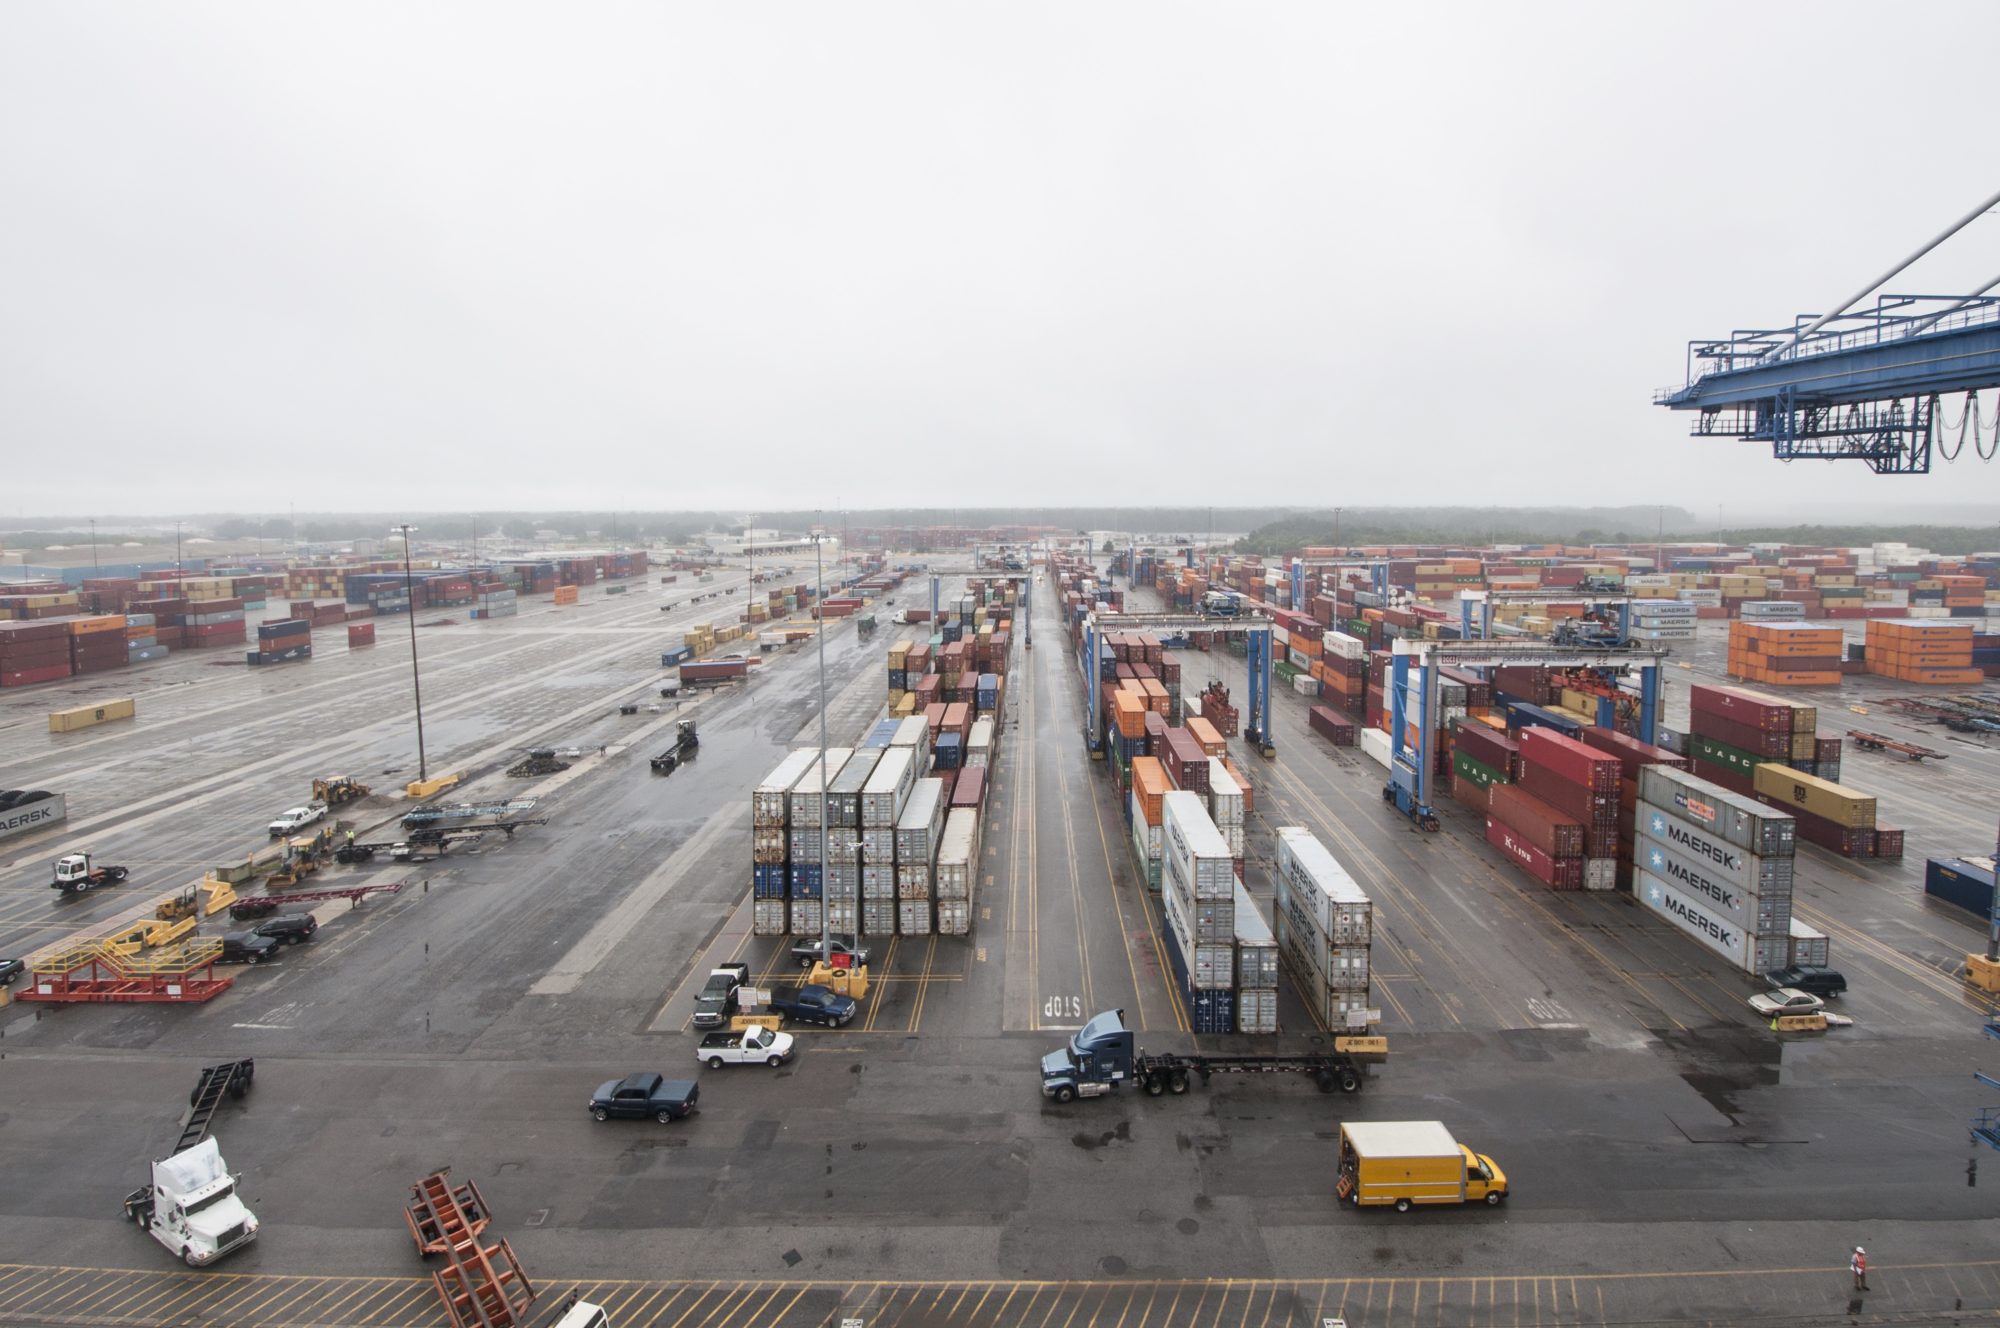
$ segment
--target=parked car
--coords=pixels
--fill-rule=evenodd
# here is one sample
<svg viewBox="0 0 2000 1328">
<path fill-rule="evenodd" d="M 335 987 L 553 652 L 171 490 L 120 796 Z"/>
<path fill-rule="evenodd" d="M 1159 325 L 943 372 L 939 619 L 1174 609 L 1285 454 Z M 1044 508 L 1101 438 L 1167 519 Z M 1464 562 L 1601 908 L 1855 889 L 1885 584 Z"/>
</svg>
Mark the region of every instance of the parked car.
<svg viewBox="0 0 2000 1328">
<path fill-rule="evenodd" d="M 1846 991 L 1847 983 L 1843 974 L 1831 968 L 1811 965 L 1801 965 L 1764 974 L 1765 980 L 1774 988 L 1790 988 L 1808 993 L 1826 1000 L 1836 999 Z"/>
<path fill-rule="evenodd" d="M 812 984 L 794 989 L 779 989 L 772 992 L 767 1008 L 782 1018 L 834 1027 L 842 1027 L 854 1018 L 858 1007 L 857 1002 L 851 997 L 839 994 L 823 984 Z"/>
<path fill-rule="evenodd" d="M 870 955 L 868 947 L 860 944 L 856 938 L 836 935 L 831 940 L 831 954 L 835 956 L 846 955 L 853 966 L 860 966 L 868 963 Z M 791 954 L 801 968 L 809 968 L 821 959 L 821 942 L 818 937 L 796 941 L 791 948 Z"/>
<path fill-rule="evenodd" d="M 24 960 L 17 958 L 0 959 L 0 986 L 11 986 L 25 972 L 26 966 Z"/>
<path fill-rule="evenodd" d="M 599 1123 L 612 1118 L 653 1118 L 664 1124 L 678 1121 L 696 1112 L 699 1087 L 697 1082 L 668 1080 L 658 1073 L 639 1073 L 601 1084 L 592 1095 L 589 1106 L 592 1115 Z"/>
<path fill-rule="evenodd" d="M 1802 1015 L 1820 1012 L 1825 1004 L 1821 998 L 1807 992 L 1788 987 L 1751 996 L 1749 1002 L 1751 1008 L 1760 1014 L 1769 1017 L 1785 1015 Z"/>
<path fill-rule="evenodd" d="M 270 938 L 285 944 L 297 944 L 313 940 L 319 927 L 316 918 L 309 914 L 294 914 L 270 918 L 260 923 L 252 929 L 257 935 Z"/>
<path fill-rule="evenodd" d="M 280 948 L 280 942 L 274 938 L 263 936 L 251 930 L 224 933 L 221 938 L 222 948 L 218 962 L 257 964 L 275 956 Z"/>
<path fill-rule="evenodd" d="M 289 809 L 270 822 L 267 828 L 270 837 L 275 838 L 292 834 L 307 825 L 323 819 L 327 813 L 326 804 L 315 802 Z"/>
</svg>

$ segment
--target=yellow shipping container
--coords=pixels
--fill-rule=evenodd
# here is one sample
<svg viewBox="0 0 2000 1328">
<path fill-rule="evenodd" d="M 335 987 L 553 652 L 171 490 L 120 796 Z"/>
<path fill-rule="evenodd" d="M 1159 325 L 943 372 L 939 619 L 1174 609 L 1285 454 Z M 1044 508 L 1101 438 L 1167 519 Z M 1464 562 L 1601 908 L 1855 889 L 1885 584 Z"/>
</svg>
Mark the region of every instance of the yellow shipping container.
<svg viewBox="0 0 2000 1328">
<path fill-rule="evenodd" d="M 113 720 L 134 718 L 136 710 L 134 697 L 112 699 L 94 706 L 84 706 L 49 713 L 49 731 L 53 733 L 71 732 Z"/>
<path fill-rule="evenodd" d="M 1757 792 L 1779 800 L 1781 804 L 1798 808 L 1847 828 L 1873 828 L 1876 822 L 1877 800 L 1873 795 L 1863 795 L 1836 783 L 1773 763 L 1763 763 L 1756 768 L 1752 782 Z"/>
</svg>

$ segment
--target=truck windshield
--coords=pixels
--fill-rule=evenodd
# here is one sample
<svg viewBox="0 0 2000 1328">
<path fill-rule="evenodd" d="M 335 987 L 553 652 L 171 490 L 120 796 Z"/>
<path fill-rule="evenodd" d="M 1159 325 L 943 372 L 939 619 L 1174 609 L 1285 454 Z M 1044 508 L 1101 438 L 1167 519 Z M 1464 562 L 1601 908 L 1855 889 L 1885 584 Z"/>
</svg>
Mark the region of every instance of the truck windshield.
<svg viewBox="0 0 2000 1328">
<path fill-rule="evenodd" d="M 233 1195 L 234 1186 L 232 1181 L 198 1200 L 183 1206 L 183 1211 L 190 1215 L 200 1212 Z"/>
</svg>

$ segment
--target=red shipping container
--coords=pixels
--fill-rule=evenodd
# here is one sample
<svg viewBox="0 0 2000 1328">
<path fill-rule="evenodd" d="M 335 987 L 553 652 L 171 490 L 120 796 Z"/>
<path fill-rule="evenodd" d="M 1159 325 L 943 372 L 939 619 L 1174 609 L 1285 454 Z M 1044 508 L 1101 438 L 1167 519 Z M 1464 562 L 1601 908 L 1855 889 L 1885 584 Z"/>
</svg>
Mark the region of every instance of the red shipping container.
<svg viewBox="0 0 2000 1328">
<path fill-rule="evenodd" d="M 59 680 L 72 676 L 71 666 L 66 662 L 25 670 L 8 670 L 0 667 L 0 687 L 22 686 Z"/>
<path fill-rule="evenodd" d="M 1489 788 L 1474 781 L 1453 775 L 1451 779 L 1452 792 L 1457 801 L 1484 814 L 1488 811 L 1489 799 Z"/>
<path fill-rule="evenodd" d="M 1316 732 L 1327 738 L 1335 747 L 1352 747 L 1355 742 L 1354 728 L 1350 720 L 1344 715 L 1340 714 L 1325 706 L 1316 705 L 1309 708 L 1309 726 Z"/>
<path fill-rule="evenodd" d="M 1584 826 L 1518 785 L 1496 784 L 1487 789 L 1487 807 L 1489 816 L 1511 829 L 1519 837 L 1554 859 L 1585 856 L 1586 839 Z"/>
<path fill-rule="evenodd" d="M 960 773 L 954 787 L 949 805 L 952 809 L 965 808 L 977 809 L 982 805 L 987 783 L 987 770 L 983 767 L 965 767 Z"/>
<path fill-rule="evenodd" d="M 1592 726 L 1582 730 L 1580 737 L 1586 745 L 1616 757 L 1619 761 L 1624 782 L 1635 780 L 1641 767 L 1650 763 L 1682 770 L 1687 768 L 1687 758 L 1610 729 Z"/>
<path fill-rule="evenodd" d="M 1519 786 L 1565 815 L 1589 828 L 1615 825 L 1618 806 L 1617 796 L 1600 794 L 1566 779 L 1546 767 L 1530 763 L 1524 760 Z"/>
<path fill-rule="evenodd" d="M 1875 857 L 1884 860 L 1899 860 L 1903 857 L 1905 833 L 1903 829 L 1877 825 L 1876 830 Z"/>
<path fill-rule="evenodd" d="M 1690 716 L 1691 732 L 1694 736 L 1708 737 L 1756 756 L 1782 760 L 1789 757 L 1791 735 L 1789 730 L 1782 731 L 1760 728 L 1716 714 L 1695 713 Z"/>
<path fill-rule="evenodd" d="M 1485 821 L 1487 842 L 1536 879 L 1555 889 L 1582 889 L 1583 858 L 1553 859 L 1539 849 L 1521 839 L 1508 827 L 1489 816 Z"/>
<path fill-rule="evenodd" d="M 1693 714 L 1709 714 L 1743 723 L 1752 728 L 1780 731 L 1789 734 L 1791 730 L 1791 704 L 1771 698 L 1764 698 L 1743 689 L 1696 684 L 1690 687 L 1690 706 Z"/>
<path fill-rule="evenodd" d="M 1510 781 L 1518 779 L 1520 771 L 1520 746 L 1515 740 L 1481 723 L 1468 721 L 1459 724 L 1455 732 L 1454 748 L 1489 768 L 1506 774 Z"/>
<path fill-rule="evenodd" d="M 349 624 L 347 628 L 347 640 L 350 648 L 375 644 L 375 624 L 371 622 Z"/>
<path fill-rule="evenodd" d="M 1620 778 L 1620 765 L 1617 759 L 1548 728 L 1528 727 L 1521 731 L 1519 738 L 1523 768 L 1540 765 L 1578 785 L 1600 794 L 1616 794 Z"/>
<path fill-rule="evenodd" d="M 1690 760 L 1690 773 L 1730 790 L 1748 796 L 1755 796 L 1754 782 L 1727 767 L 1696 758 Z"/>
</svg>

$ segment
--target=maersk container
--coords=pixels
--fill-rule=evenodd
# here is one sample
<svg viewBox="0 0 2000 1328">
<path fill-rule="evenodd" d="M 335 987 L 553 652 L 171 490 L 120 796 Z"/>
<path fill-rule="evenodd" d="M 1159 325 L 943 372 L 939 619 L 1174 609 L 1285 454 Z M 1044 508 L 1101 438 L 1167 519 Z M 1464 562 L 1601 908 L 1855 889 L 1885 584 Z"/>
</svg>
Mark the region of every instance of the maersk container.
<svg viewBox="0 0 2000 1328">
<path fill-rule="evenodd" d="M 1330 942 L 1367 945 L 1372 938 L 1372 904 L 1365 892 L 1309 830 L 1296 826 L 1277 828 L 1279 885 L 1290 883 L 1297 893 L 1298 905 L 1320 934 Z"/>
<path fill-rule="evenodd" d="M 1795 854 L 1796 822 L 1789 814 L 1779 813 L 1752 798 L 1734 793 L 1698 776 L 1664 766 L 1650 765 L 1640 768 L 1638 799 L 1723 838 L 1729 843 L 1762 857 L 1783 857 Z"/>
<path fill-rule="evenodd" d="M 0 812 L 0 840 L 45 828 L 65 820 L 67 815 L 65 794 L 51 793 L 32 801 L 20 802 Z"/>
<path fill-rule="evenodd" d="M 863 826 L 893 829 L 922 771 L 920 762 L 912 749 L 891 747 L 883 752 L 861 793 L 860 820 Z"/>
<path fill-rule="evenodd" d="M 1991 858 L 1954 858 L 1926 860 L 1925 889 L 1927 894 L 1971 912 L 1984 924 L 1992 914 L 1995 886 L 1995 860 Z M 0 821 L 6 814 L 0 812 Z"/>
<path fill-rule="evenodd" d="M 916 779 L 895 826 L 895 854 L 898 864 L 913 863 L 926 869 L 935 858 L 947 811 L 942 780 L 932 777 Z"/>
<path fill-rule="evenodd" d="M 789 825 L 794 828 L 816 828 L 821 825 L 825 787 L 836 777 L 853 754 L 850 748 L 832 748 L 827 751 L 824 770 L 815 759 L 793 786 L 789 800 Z"/>
<path fill-rule="evenodd" d="M 1163 798 L 1162 839 L 1163 878 L 1167 888 L 1178 888 L 1189 899 L 1232 899 L 1236 881 L 1231 852 L 1210 817 L 1202 794 L 1178 789 L 1167 792 Z"/>
<path fill-rule="evenodd" d="M 1665 918 L 1681 931 L 1743 970 L 1756 971 L 1752 959 L 1751 932 L 1729 920 L 1710 902 L 1640 867 L 1634 867 L 1634 894 L 1645 907 Z"/>
<path fill-rule="evenodd" d="M 1256 901 L 1240 883 L 1235 894 L 1233 921 L 1236 947 L 1236 973 L 1239 990 L 1275 988 L 1279 985 L 1278 958 L 1275 938 Z M 1239 1022 L 1242 1007 L 1239 999 Z"/>
<path fill-rule="evenodd" d="M 827 791 L 828 821 L 831 826 L 858 828 L 862 792 L 884 753 L 884 749 L 856 750 L 830 784 Z"/>
<path fill-rule="evenodd" d="M 955 809 L 946 820 L 934 869 L 934 886 L 938 899 L 969 900 L 973 895 L 974 876 L 978 868 L 978 814 L 971 809 Z"/>
<path fill-rule="evenodd" d="M 1714 875 L 1751 895 L 1790 895 L 1793 887 L 1795 857 L 1762 857 L 1724 839 L 1683 818 L 1677 810 L 1641 801 L 1635 807 L 1634 834 L 1647 836 L 1704 865 Z"/>
</svg>

